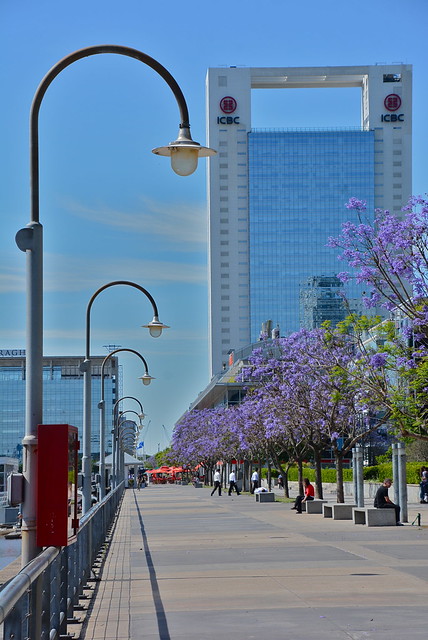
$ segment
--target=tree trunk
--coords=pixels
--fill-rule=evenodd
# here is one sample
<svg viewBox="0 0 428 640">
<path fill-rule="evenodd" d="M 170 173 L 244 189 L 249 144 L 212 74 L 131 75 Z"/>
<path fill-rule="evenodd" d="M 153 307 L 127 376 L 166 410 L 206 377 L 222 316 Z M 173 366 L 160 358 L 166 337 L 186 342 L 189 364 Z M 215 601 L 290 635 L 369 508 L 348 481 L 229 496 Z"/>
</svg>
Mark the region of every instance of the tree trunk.
<svg viewBox="0 0 428 640">
<path fill-rule="evenodd" d="M 278 455 L 273 451 L 271 453 L 274 464 L 276 469 L 282 476 L 283 480 L 284 496 L 289 499 L 288 473 L 289 468 L 290 464 L 287 465 L 286 470 L 284 470 L 279 459 Z"/>
<path fill-rule="evenodd" d="M 299 491 L 299 495 L 304 495 L 303 480 L 303 460 L 300 456 L 297 460 L 298 468 L 298 475 Z"/>
<path fill-rule="evenodd" d="M 342 453 L 338 451 L 335 451 L 336 476 L 337 490 L 337 503 L 345 503 L 344 497 L 343 474 L 343 460 Z"/>
<path fill-rule="evenodd" d="M 270 458 L 268 458 L 267 463 L 268 471 L 267 478 L 267 482 L 269 491 L 271 491 L 272 487 L 271 465 L 271 461 Z"/>
<path fill-rule="evenodd" d="M 316 478 L 315 482 L 316 488 L 316 497 L 322 500 L 323 496 L 322 477 L 321 458 L 322 452 L 314 447 L 313 452 L 314 452 L 315 468 L 315 474 Z"/>
</svg>

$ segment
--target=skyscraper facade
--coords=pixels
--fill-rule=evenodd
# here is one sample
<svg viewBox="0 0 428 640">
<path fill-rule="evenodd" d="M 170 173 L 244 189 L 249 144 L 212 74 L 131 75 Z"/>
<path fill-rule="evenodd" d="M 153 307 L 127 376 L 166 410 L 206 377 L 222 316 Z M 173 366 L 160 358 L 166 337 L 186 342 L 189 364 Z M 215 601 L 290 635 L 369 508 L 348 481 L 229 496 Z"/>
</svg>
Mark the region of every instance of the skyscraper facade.
<svg viewBox="0 0 428 640">
<path fill-rule="evenodd" d="M 302 291 L 310 279 L 333 278 L 341 269 L 335 252 L 326 247 L 328 236 L 338 236 L 342 223 L 350 218 L 344 204 L 351 196 L 366 200 L 368 216 L 376 206 L 398 212 L 411 194 L 411 152 L 412 70 L 410 64 L 360 67 L 296 68 L 229 68 L 209 69 L 207 79 L 208 143 L 219 151 L 217 157 L 209 160 L 209 318 L 211 374 L 219 372 L 228 358 L 228 353 L 258 339 L 262 324 L 270 319 L 284 336 L 302 326 Z M 361 87 L 361 126 L 352 128 L 284 130 L 253 129 L 251 125 L 251 97 L 253 89 L 333 87 Z M 355 285 L 346 291 L 347 298 L 358 300 L 360 293 Z"/>
<path fill-rule="evenodd" d="M 80 441 L 82 441 L 83 399 L 83 375 L 79 368 L 84 358 L 71 356 L 43 357 L 43 423 L 48 424 L 72 424 L 78 428 Z M 20 459 L 22 454 L 22 443 L 25 433 L 25 349 L 0 350 L 0 456 L 7 456 Z M 111 449 L 112 409 L 119 396 L 120 381 L 118 359 L 112 356 L 104 365 L 104 394 L 106 405 L 106 452 Z M 91 452 L 99 455 L 99 411 L 97 407 L 101 397 L 101 367 L 104 357 L 91 357 L 92 367 L 92 383 L 91 387 L 92 405 L 91 436 Z"/>
</svg>

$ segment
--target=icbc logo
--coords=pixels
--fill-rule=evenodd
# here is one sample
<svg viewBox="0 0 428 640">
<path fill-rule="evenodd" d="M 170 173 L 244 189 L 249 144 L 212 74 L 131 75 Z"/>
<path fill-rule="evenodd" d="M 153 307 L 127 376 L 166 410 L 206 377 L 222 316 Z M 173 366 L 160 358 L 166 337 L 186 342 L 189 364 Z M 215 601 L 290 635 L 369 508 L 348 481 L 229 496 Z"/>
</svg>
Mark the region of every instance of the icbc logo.
<svg viewBox="0 0 428 640">
<path fill-rule="evenodd" d="M 396 111 L 400 108 L 401 104 L 401 97 L 396 94 L 390 94 L 385 98 L 384 103 L 384 105 L 387 110 L 391 112 L 395 112 Z"/>
<path fill-rule="evenodd" d="M 236 100 L 232 97 L 228 96 L 222 98 L 220 102 L 220 107 L 223 113 L 228 114 L 234 113 L 237 107 L 237 103 Z"/>
</svg>

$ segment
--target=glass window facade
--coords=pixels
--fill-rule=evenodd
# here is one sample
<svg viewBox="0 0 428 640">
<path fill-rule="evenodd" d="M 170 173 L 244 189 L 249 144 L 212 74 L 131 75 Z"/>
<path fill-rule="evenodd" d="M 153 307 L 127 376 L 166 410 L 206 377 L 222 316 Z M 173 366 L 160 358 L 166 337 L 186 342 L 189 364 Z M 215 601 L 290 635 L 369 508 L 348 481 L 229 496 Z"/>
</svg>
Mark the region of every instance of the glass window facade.
<svg viewBox="0 0 428 640">
<path fill-rule="evenodd" d="M 251 131 L 248 135 L 250 278 L 250 304 L 251 342 L 258 341 L 263 321 L 272 320 L 274 326 L 279 325 L 281 336 L 299 329 L 299 301 L 300 291 L 310 278 L 335 275 L 345 267 L 337 260 L 337 252 L 326 246 L 328 237 L 339 235 L 342 223 L 348 220 L 350 215 L 344 204 L 352 197 L 367 200 L 367 213 L 372 214 L 374 207 L 374 131 L 353 130 Z M 351 299 L 362 295 L 355 285 L 347 288 L 346 293 Z"/>
<path fill-rule="evenodd" d="M 83 404 L 83 377 L 79 369 L 81 359 L 77 358 L 65 357 L 63 363 L 58 357 L 56 363 L 43 366 L 43 423 L 48 424 L 70 424 L 78 427 L 79 439 L 82 442 Z M 7 364 L 0 359 L 0 456 L 22 458 L 22 440 L 25 434 L 25 361 L 15 362 L 8 360 Z M 111 451 L 112 410 L 118 396 L 118 366 L 115 362 L 114 373 L 109 367 L 105 367 L 104 393 L 106 405 L 106 451 Z M 92 417 L 91 452 L 99 455 L 99 414 L 98 405 L 101 395 L 101 359 L 97 358 L 98 364 L 93 359 L 93 369 L 91 394 L 92 400 Z"/>
</svg>

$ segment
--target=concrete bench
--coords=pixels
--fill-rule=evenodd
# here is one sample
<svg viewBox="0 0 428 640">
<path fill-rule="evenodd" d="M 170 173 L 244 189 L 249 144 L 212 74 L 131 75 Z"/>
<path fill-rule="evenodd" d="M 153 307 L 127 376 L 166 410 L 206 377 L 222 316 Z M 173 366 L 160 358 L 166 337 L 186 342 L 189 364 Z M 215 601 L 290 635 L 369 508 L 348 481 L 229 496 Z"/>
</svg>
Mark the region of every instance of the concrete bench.
<svg viewBox="0 0 428 640">
<path fill-rule="evenodd" d="M 327 502 L 326 500 L 316 499 L 308 501 L 302 503 L 302 511 L 306 511 L 306 513 L 311 514 L 321 514 L 322 512 L 323 504 Z"/>
<path fill-rule="evenodd" d="M 203 486 L 201 482 L 197 481 L 193 483 L 195 488 L 202 488 L 202 486 Z"/>
<path fill-rule="evenodd" d="M 275 502 L 275 493 L 273 492 L 261 492 L 259 493 L 255 493 L 255 496 L 256 502 Z"/>
<path fill-rule="evenodd" d="M 389 526 L 396 525 L 395 509 L 390 508 L 380 509 L 372 507 L 353 507 L 353 518 L 354 524 L 360 524 L 368 526 Z"/>
<path fill-rule="evenodd" d="M 323 514 L 324 518 L 331 518 L 334 520 L 353 520 L 353 510 L 356 506 L 355 504 L 335 503 L 326 503 L 322 505 L 323 510 Z"/>
</svg>

